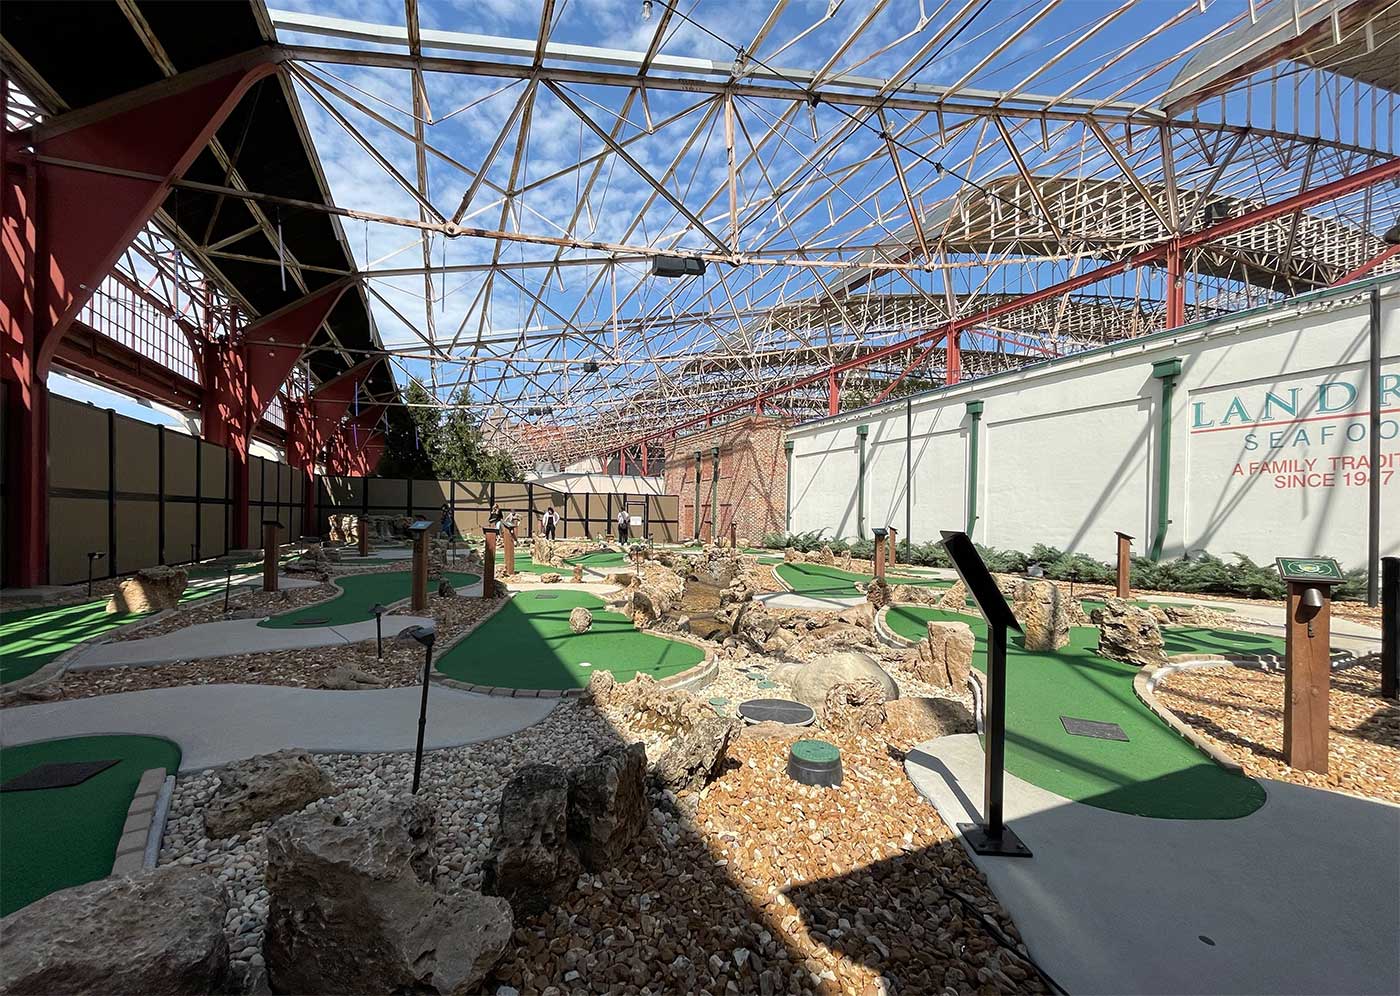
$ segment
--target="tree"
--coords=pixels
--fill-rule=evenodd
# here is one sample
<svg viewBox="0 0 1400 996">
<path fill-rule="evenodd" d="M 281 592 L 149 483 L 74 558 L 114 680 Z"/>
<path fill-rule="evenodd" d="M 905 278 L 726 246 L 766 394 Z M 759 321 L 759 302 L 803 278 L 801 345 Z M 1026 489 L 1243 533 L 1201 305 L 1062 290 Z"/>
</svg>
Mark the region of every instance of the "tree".
<svg viewBox="0 0 1400 996">
<path fill-rule="evenodd" d="M 382 477 L 407 477 L 486 481 L 519 481 L 522 473 L 511 456 L 504 451 L 487 445 L 479 421 L 469 409 L 470 397 L 466 388 L 458 389 L 452 408 L 444 410 L 436 405 L 431 394 L 416 381 L 411 381 L 405 392 L 406 408 L 392 407 L 386 434 L 386 446 L 378 471 Z"/>
<path fill-rule="evenodd" d="M 436 407 L 430 394 L 413 380 L 404 393 L 409 407 L 391 406 L 386 419 L 386 444 L 377 472 L 379 476 L 430 478 L 436 476 L 433 457 L 433 444 L 439 430 L 440 409 Z"/>
</svg>

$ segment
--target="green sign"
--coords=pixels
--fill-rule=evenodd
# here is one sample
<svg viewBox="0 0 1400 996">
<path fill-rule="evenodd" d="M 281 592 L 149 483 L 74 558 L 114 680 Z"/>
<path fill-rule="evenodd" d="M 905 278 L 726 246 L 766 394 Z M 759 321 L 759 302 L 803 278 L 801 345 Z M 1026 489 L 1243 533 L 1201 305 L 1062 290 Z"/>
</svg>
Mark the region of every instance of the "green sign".
<svg viewBox="0 0 1400 996">
<path fill-rule="evenodd" d="M 1286 581 L 1313 582 L 1337 584 L 1345 580 L 1337 561 L 1327 558 L 1305 558 L 1279 557 L 1276 561 L 1276 567 L 1282 579 Z"/>
</svg>

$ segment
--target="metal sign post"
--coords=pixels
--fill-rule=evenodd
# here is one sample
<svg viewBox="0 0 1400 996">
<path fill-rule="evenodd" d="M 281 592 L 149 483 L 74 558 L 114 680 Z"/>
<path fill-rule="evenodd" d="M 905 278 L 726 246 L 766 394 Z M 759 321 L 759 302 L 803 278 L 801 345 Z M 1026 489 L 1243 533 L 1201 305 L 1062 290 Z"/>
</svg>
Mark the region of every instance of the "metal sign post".
<svg viewBox="0 0 1400 996">
<path fill-rule="evenodd" d="M 1032 853 L 1004 822 L 1003 809 L 1006 708 L 1006 645 L 1008 628 L 1021 633 L 1021 628 L 968 534 L 964 532 L 942 531 L 943 543 L 959 576 L 977 604 L 988 626 L 986 669 L 987 684 L 984 707 L 985 748 L 983 824 L 963 823 L 957 826 L 969 847 L 978 855 L 1031 857 Z"/>
<path fill-rule="evenodd" d="M 1381 696 L 1396 701 L 1400 682 L 1400 557 L 1384 557 L 1381 562 L 1382 647 L 1381 652 Z"/>
</svg>

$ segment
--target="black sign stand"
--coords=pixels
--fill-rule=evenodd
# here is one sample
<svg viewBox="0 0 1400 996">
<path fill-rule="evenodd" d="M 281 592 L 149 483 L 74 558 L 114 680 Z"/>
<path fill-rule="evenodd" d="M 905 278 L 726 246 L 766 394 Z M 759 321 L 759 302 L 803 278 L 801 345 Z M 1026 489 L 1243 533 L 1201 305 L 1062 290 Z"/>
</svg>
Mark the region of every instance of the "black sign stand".
<svg viewBox="0 0 1400 996">
<path fill-rule="evenodd" d="M 1008 629 L 1023 631 L 969 536 L 964 532 L 942 531 L 943 543 L 959 576 L 977 604 L 988 625 L 986 672 L 987 681 L 984 708 L 985 752 L 983 824 L 959 823 L 958 829 L 971 849 L 979 855 L 1031 857 L 1032 853 L 1003 821 L 1006 692 L 1006 645 Z"/>
</svg>

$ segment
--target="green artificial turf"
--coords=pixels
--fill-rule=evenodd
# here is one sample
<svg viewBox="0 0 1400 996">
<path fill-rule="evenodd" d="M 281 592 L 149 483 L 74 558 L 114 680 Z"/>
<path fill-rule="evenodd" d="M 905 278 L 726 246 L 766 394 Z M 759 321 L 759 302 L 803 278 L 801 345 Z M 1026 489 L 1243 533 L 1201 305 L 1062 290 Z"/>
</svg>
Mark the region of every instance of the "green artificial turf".
<svg viewBox="0 0 1400 996">
<path fill-rule="evenodd" d="M 618 566 L 629 564 L 629 559 L 622 553 L 610 550 L 597 550 L 572 558 L 567 559 L 568 564 L 577 564 L 589 567 Z"/>
<path fill-rule="evenodd" d="M 156 737 L 112 735 L 63 739 L 0 749 L 0 781 L 6 781 L 44 763 L 120 758 L 121 762 L 73 787 L 0 793 L 0 916 L 4 916 L 52 892 L 99 879 L 111 872 L 117 845 L 137 783 L 145 770 L 162 766 L 168 773 L 178 769 L 181 753 L 175 743 Z"/>
<path fill-rule="evenodd" d="M 529 555 L 520 553 L 518 549 L 514 559 L 515 573 L 533 573 L 537 574 L 554 573 L 562 575 L 570 573 L 568 569 L 552 565 L 543 565 L 535 564 Z M 500 576 L 506 574 L 504 556 L 498 548 L 494 565 L 496 574 Z"/>
<path fill-rule="evenodd" d="M 1187 653 L 1210 654 L 1249 659 L 1263 657 L 1276 657 L 1281 660 L 1285 657 L 1286 644 L 1284 638 L 1259 633 L 1209 629 L 1201 627 L 1163 627 L 1164 650 L 1170 655 Z"/>
<path fill-rule="evenodd" d="M 349 575 L 337 578 L 336 582 L 344 593 L 329 601 L 315 604 L 264 620 L 258 624 L 266 628 L 304 628 L 313 625 L 309 620 L 324 620 L 313 624 L 317 626 L 336 626 L 373 619 L 372 606 L 378 603 L 386 605 L 408 598 L 411 594 L 411 571 Z M 449 573 L 447 576 L 455 587 L 462 588 L 480 581 L 479 575 L 464 573 Z"/>
<path fill-rule="evenodd" d="M 868 584 L 874 576 L 844 570 L 831 566 L 808 563 L 781 563 L 775 569 L 777 574 L 795 593 L 817 597 L 844 597 L 859 594 L 854 586 L 857 581 Z M 886 580 L 891 586 L 903 584 L 930 587 L 951 587 L 952 581 L 929 577 L 908 577 L 887 573 Z"/>
<path fill-rule="evenodd" d="M 637 631 L 625 615 L 605 610 L 603 600 L 584 592 L 569 590 L 523 591 L 511 598 L 505 606 L 437 661 L 437 670 L 451 678 L 480 685 L 529 689 L 568 689 L 586 686 L 594 669 L 605 668 L 621 683 L 643 672 L 657 680 L 690 668 L 703 660 L 703 651 L 695 646 Z M 589 609 L 593 616 L 593 627 L 585 634 L 573 634 L 568 623 L 571 610 L 578 605 Z"/>
<path fill-rule="evenodd" d="M 1097 655 L 1098 630 L 1092 627 L 1074 627 L 1068 645 L 1055 652 L 1026 652 L 1016 634 L 1010 634 L 1007 651 L 1006 771 L 1058 795 L 1101 808 L 1146 817 L 1184 819 L 1229 819 L 1247 816 L 1264 804 L 1264 790 L 1254 780 L 1222 769 L 1167 726 L 1138 699 L 1131 686 L 1138 668 Z M 886 618 L 891 630 L 909 639 L 923 639 L 929 620 L 961 621 L 970 625 L 978 642 L 973 665 L 985 669 L 986 623 L 980 618 L 923 607 L 899 606 L 890 609 Z M 1069 735 L 1062 726 L 1060 716 L 1118 724 L 1130 740 L 1121 742 Z"/>
</svg>

